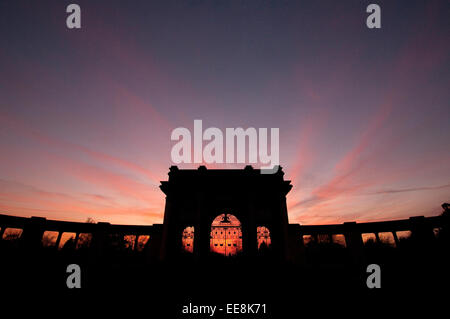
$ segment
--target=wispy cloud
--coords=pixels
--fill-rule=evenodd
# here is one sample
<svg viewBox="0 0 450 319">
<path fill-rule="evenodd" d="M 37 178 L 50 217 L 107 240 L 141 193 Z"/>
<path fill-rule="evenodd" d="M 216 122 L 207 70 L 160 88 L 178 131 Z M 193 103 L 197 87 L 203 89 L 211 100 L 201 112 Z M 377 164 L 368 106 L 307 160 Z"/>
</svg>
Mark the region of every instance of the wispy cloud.
<svg viewBox="0 0 450 319">
<path fill-rule="evenodd" d="M 409 188 L 389 189 L 381 190 L 368 194 L 391 194 L 409 192 L 427 191 L 434 190 L 449 188 L 450 184 L 446 184 L 446 185 L 433 186 L 429 186 L 415 187 Z"/>
</svg>

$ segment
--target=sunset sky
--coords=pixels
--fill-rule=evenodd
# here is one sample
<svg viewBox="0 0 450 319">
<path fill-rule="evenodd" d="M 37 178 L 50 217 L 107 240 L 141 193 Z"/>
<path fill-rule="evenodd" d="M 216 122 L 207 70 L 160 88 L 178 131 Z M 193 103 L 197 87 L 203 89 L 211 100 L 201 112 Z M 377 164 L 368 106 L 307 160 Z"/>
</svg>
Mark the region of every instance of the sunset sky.
<svg viewBox="0 0 450 319">
<path fill-rule="evenodd" d="M 46 217 L 50 219 L 84 221 L 88 218 L 122 224 L 143 224 L 162 223 L 165 197 L 159 188 L 159 182 L 166 179 L 171 162 L 171 131 L 178 127 L 193 128 L 193 119 L 202 119 L 204 127 L 280 128 L 280 163 L 294 186 L 288 197 L 290 223 L 317 224 L 396 219 L 417 215 L 438 215 L 443 202 L 450 201 L 450 26 L 448 1 L 345 1 L 181 0 L 177 1 L 125 0 L 49 0 L 43 1 L 3 0 L 0 6 L 0 214 Z M 382 12 L 382 28 L 377 30 L 366 28 L 366 7 L 371 2 L 380 4 Z M 66 26 L 66 5 L 77 2 L 81 8 L 82 29 L 70 31 Z M 245 164 L 235 165 L 214 165 L 215 168 L 243 168 Z M 183 169 L 199 165 L 178 165 Z"/>
</svg>

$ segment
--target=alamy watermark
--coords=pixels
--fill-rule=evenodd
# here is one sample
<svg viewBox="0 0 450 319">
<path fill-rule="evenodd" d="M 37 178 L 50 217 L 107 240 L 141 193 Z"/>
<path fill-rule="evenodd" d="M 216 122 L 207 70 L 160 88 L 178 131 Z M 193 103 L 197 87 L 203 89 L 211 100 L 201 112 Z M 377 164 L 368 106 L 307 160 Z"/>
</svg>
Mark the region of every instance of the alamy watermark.
<svg viewBox="0 0 450 319">
<path fill-rule="evenodd" d="M 268 138 L 268 128 L 262 128 L 256 129 L 252 127 L 244 129 L 240 127 L 236 128 L 226 128 L 224 135 L 221 129 L 213 127 L 208 128 L 203 131 L 202 120 L 194 120 L 193 135 L 188 128 L 180 127 L 173 130 L 171 134 L 171 140 L 178 142 L 172 147 L 171 154 L 171 159 L 175 164 L 186 163 L 204 163 L 211 164 L 216 163 L 220 164 L 225 163 L 231 164 L 238 163 L 261 164 L 261 173 L 266 174 L 274 173 L 278 170 L 279 164 L 279 128 L 270 128 L 270 144 Z M 269 143 L 270 145 L 270 154 L 269 151 Z"/>
<path fill-rule="evenodd" d="M 369 289 L 377 288 L 381 288 L 381 267 L 377 264 L 371 264 L 367 266 L 366 272 L 370 274 L 367 278 L 366 280 L 366 284 Z"/>
<path fill-rule="evenodd" d="M 66 20 L 66 25 L 68 29 L 81 29 L 81 7 L 77 4 L 69 4 L 66 8 L 66 13 L 68 13 Z M 366 20 L 366 24 L 369 29 L 381 29 L 381 7 L 377 4 L 369 4 L 366 9 L 366 13 L 369 13 Z"/>
<path fill-rule="evenodd" d="M 77 288 L 81 288 L 81 269 L 79 265 L 77 264 L 71 264 L 67 266 L 66 271 L 69 275 L 66 280 L 66 284 L 69 289 Z"/>
</svg>

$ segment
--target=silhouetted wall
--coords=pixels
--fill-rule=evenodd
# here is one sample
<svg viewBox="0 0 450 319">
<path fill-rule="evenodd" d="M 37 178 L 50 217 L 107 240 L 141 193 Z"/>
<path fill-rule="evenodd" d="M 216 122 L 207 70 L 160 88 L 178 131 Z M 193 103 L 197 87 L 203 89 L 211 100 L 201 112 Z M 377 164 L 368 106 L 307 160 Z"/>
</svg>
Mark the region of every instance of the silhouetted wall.
<svg viewBox="0 0 450 319">
<path fill-rule="evenodd" d="M 412 232 L 410 237 L 416 245 L 425 247 L 434 239 L 437 232 L 443 229 L 448 229 L 448 216 L 425 217 L 421 216 L 402 220 L 360 223 L 353 222 L 330 225 L 308 225 L 290 224 L 288 228 L 289 260 L 301 263 L 305 261 L 305 245 L 309 243 L 319 243 L 324 242 L 340 244 L 345 247 L 355 262 L 361 261 L 364 255 L 363 250 L 363 234 L 373 234 L 376 242 L 381 242 L 379 234 L 391 233 L 393 239 L 392 246 L 400 246 L 401 242 L 398 237 L 398 232 L 407 231 Z M 120 236 L 134 235 L 136 241 L 134 247 L 136 247 L 140 236 L 150 236 L 145 248 L 148 262 L 157 259 L 160 254 L 163 230 L 163 226 L 159 224 L 149 226 L 127 225 L 112 225 L 108 223 L 84 223 L 47 220 L 46 218 L 36 217 L 27 218 L 4 215 L 0 215 L 0 240 L 4 240 L 5 231 L 9 228 L 21 229 L 20 246 L 25 249 L 34 251 L 42 245 L 43 235 L 45 231 L 59 232 L 54 246 L 58 247 L 63 233 L 76 233 L 74 245 L 76 246 L 81 234 L 92 234 L 91 244 L 89 248 L 92 253 L 92 259 L 101 257 L 105 249 L 104 245 L 110 235 Z M 181 241 L 181 232 L 177 239 Z"/>
</svg>

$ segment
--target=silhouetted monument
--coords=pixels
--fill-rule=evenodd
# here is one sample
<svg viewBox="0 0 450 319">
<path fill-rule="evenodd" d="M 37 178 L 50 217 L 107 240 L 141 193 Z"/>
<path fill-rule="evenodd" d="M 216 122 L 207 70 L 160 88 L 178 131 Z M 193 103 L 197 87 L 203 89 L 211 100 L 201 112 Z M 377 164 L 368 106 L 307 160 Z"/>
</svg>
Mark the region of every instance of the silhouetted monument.
<svg viewBox="0 0 450 319">
<path fill-rule="evenodd" d="M 312 225 L 289 224 L 286 203 L 286 196 L 292 188 L 290 181 L 284 180 L 284 174 L 281 168 L 275 174 L 261 174 L 260 170 L 248 166 L 243 169 L 211 169 L 201 166 L 197 169 L 180 169 L 173 165 L 169 172 L 169 180 L 161 182 L 160 188 L 166 196 L 164 223 L 149 225 L 112 225 L 106 222 L 86 223 L 49 220 L 43 217 L 27 218 L 0 214 L 0 247 L 14 247 L 27 253 L 39 254 L 42 249 L 53 249 L 77 250 L 81 246 L 87 246 L 88 259 L 93 262 L 105 260 L 116 253 L 114 241 L 119 241 L 136 254 L 142 256 L 141 262 L 156 263 L 160 260 L 171 260 L 192 255 L 197 261 L 220 255 L 249 258 L 263 256 L 282 261 L 288 259 L 295 264 L 303 265 L 310 264 L 315 257 L 310 253 L 320 245 L 339 245 L 345 249 L 338 252 L 355 265 L 364 264 L 366 242 L 373 241 L 378 244 L 387 243 L 398 248 L 407 248 L 409 244 L 426 251 L 438 242 L 448 244 L 448 237 L 450 204 L 442 204 L 443 215 L 429 217 L 417 216 L 399 220 L 358 223 L 346 222 L 342 224 Z M 63 234 L 72 234 L 73 242 L 64 247 Z M 18 239 L 10 243 L 10 239 Z"/>
<path fill-rule="evenodd" d="M 169 180 L 162 182 L 160 188 L 166 195 L 166 202 L 164 218 L 161 253 L 163 259 L 177 258 L 185 250 L 192 252 L 196 258 L 202 259 L 208 257 L 212 251 L 221 251 L 220 245 L 225 245 L 223 252 L 228 247 L 233 252 L 238 251 L 240 233 L 242 237 L 242 255 L 250 257 L 257 255 L 258 245 L 258 227 L 266 227 L 265 237 L 270 231 L 270 245 L 274 257 L 281 259 L 286 259 L 288 255 L 288 219 L 286 201 L 286 196 L 292 187 L 291 183 L 283 178 L 284 174 L 281 168 L 274 174 L 261 174 L 260 170 L 248 166 L 243 169 L 211 169 L 201 166 L 197 169 L 190 169 L 182 170 L 172 165 L 169 174 Z M 193 248 L 182 244 L 182 238 L 188 228 L 193 231 Z M 230 218 L 235 219 L 235 224 L 230 229 Z M 213 224 L 220 215 L 222 216 Z"/>
</svg>

